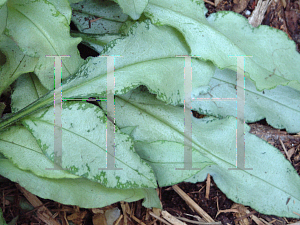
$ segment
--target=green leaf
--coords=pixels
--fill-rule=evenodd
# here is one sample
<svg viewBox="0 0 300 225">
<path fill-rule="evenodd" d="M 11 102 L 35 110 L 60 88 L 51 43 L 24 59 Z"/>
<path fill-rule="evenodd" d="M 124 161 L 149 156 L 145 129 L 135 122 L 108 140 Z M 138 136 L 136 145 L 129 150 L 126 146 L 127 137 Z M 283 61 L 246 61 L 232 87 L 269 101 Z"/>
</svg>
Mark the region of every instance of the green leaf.
<svg viewBox="0 0 300 225">
<path fill-rule="evenodd" d="M 0 103 L 0 117 L 2 117 L 3 112 L 6 106 L 5 103 L 1 102 Z"/>
<path fill-rule="evenodd" d="M 4 5 L 7 1 L 8 0 L 0 0 L 0 6 Z"/>
<path fill-rule="evenodd" d="M 92 104 L 83 102 L 79 103 L 73 102 L 64 102 L 62 112 L 62 168 L 67 169 L 74 174 L 102 184 L 107 187 L 128 189 L 129 188 L 156 187 L 156 180 L 152 168 L 137 155 L 133 147 L 133 142 L 129 136 L 120 132 L 115 126 L 115 161 L 114 166 L 117 168 L 122 168 L 122 170 L 110 170 L 100 169 L 107 167 L 107 160 L 106 155 L 111 153 L 106 153 L 106 128 L 107 118 L 100 108 Z M 54 118 L 53 107 L 49 107 L 23 120 L 23 123 L 32 134 L 45 155 L 54 162 Z"/>
<path fill-rule="evenodd" d="M 0 50 L 0 69 L 6 62 L 6 57 Z"/>
<path fill-rule="evenodd" d="M 162 141 L 146 142 L 136 141 L 134 144 L 136 150 L 140 157 L 151 165 L 155 173 L 160 186 L 167 186 L 177 184 L 201 171 L 199 170 L 179 170 L 174 168 L 183 168 L 185 163 L 181 160 L 184 158 L 184 144 L 179 142 L 169 141 Z M 215 164 L 210 160 L 203 156 L 193 147 L 192 158 L 193 159 L 192 166 L 194 168 L 198 168 L 202 169 L 209 165 Z"/>
<path fill-rule="evenodd" d="M 300 178 L 293 166 L 286 160 L 281 152 L 266 142 L 249 133 L 249 127 L 245 124 L 245 168 L 254 168 L 251 170 L 229 170 L 229 168 L 236 168 L 236 128 L 237 120 L 233 117 L 229 117 L 222 119 L 218 119 L 210 117 L 201 119 L 197 119 L 192 117 L 192 147 L 196 149 L 201 154 L 200 161 L 206 158 L 218 165 L 213 165 L 206 167 L 199 172 L 201 178 L 205 177 L 208 171 L 214 178 L 219 188 L 230 198 L 234 201 L 254 208 L 262 213 L 291 217 L 297 217 L 293 212 L 300 212 Z M 115 115 L 117 127 L 136 127 L 131 135 L 135 141 L 148 142 L 153 142 L 161 140 L 172 142 L 177 142 L 184 143 L 184 109 L 181 107 L 176 107 L 168 105 L 156 99 L 155 96 L 136 90 L 116 98 Z M 170 176 L 180 176 L 176 173 L 175 168 L 172 174 L 170 170 L 159 170 L 161 173 L 158 178 L 158 183 L 166 185 L 165 179 Z M 139 145 L 138 153 L 142 155 L 149 155 L 147 146 Z M 290 197 L 290 204 L 285 204 Z M 178 160 L 184 161 L 182 155 Z M 183 146 L 181 151 L 184 152 Z M 152 164 L 153 167 L 158 165 Z M 101 103 L 105 107 L 105 103 Z"/>
<path fill-rule="evenodd" d="M 0 207 L 0 225 L 7 225 L 6 222 L 3 217 L 2 210 Z"/>
<path fill-rule="evenodd" d="M 0 151 L 0 159 L 6 159 L 2 153 Z"/>
<path fill-rule="evenodd" d="M 286 86 L 278 86 L 274 89 L 261 92 L 257 91 L 254 84 L 247 78 L 245 80 L 245 122 L 250 123 L 255 122 L 265 118 L 270 125 L 278 129 L 285 129 L 290 133 L 296 133 L 300 131 L 300 92 Z M 229 115 L 233 116 L 237 116 L 236 105 L 236 101 L 219 101 L 217 100 L 213 101 L 206 100 L 213 98 L 213 99 L 222 98 L 226 99 L 236 98 L 236 73 L 230 70 L 221 70 L 217 69 L 214 76 L 210 81 L 208 93 L 200 93 L 192 97 L 197 98 L 207 99 L 205 100 L 194 100 L 192 103 L 192 108 L 202 114 L 221 117 L 225 117 Z"/>
<path fill-rule="evenodd" d="M 5 89 L 11 85 L 13 81 L 17 79 L 21 74 L 34 71 L 35 66 L 38 62 L 38 58 L 31 57 L 23 54 L 23 53 L 16 44 L 16 43 L 5 35 L 0 35 L 0 51 L 4 54 L 5 58 L 4 65 L 0 65 L 0 95 Z"/>
<path fill-rule="evenodd" d="M 83 2 L 71 5 L 73 10 L 72 14 L 72 20 L 80 32 L 91 34 L 115 34 L 119 32 L 119 30 L 128 17 L 126 14 L 122 13 L 122 10 L 115 2 L 109 1 L 86 0 Z M 94 22 L 88 22 L 92 20 Z M 97 20 L 97 18 L 101 18 Z"/>
<path fill-rule="evenodd" d="M 64 15 L 69 25 L 71 22 L 72 10 L 70 4 L 68 0 L 62 0 L 58 1 L 54 0 L 46 0 L 49 2 L 54 5 L 54 6 L 56 9 L 57 10 L 63 15 Z"/>
<path fill-rule="evenodd" d="M 72 32 L 71 35 L 73 37 L 78 37 L 82 38 L 82 43 L 95 50 L 96 52 L 101 53 L 105 45 L 114 40 L 120 38 L 122 38 L 122 36 L 118 34 L 106 34 L 102 35 L 92 34 L 88 34 L 77 32 Z"/>
<path fill-rule="evenodd" d="M 69 55 L 72 57 L 62 59 L 62 75 L 63 79 L 76 72 L 83 61 L 80 57 L 79 53 L 77 49 L 77 44 L 82 40 L 79 38 L 70 38 L 70 31 L 69 22 L 63 14 L 57 10 L 55 6 L 49 2 L 40 0 L 36 1 L 30 0 L 9 0 L 7 4 L 8 11 L 7 26 L 5 30 L 5 34 L 12 38 L 26 55 L 33 57 L 39 57 L 39 61 L 35 68 L 35 72 L 41 81 L 42 84 L 48 89 L 53 89 L 53 79 L 54 59 L 52 58 L 46 57 L 46 55 Z"/>
<path fill-rule="evenodd" d="M 151 0 L 147 7 L 144 1 L 140 1 L 141 6 L 127 13 L 138 18 L 145 8 L 148 16 L 159 25 L 166 24 L 170 26 L 155 27 L 142 16 L 136 24 L 132 20 L 120 21 L 122 27 L 117 30 L 118 24 L 113 16 L 121 9 L 114 4 L 116 10 L 98 11 L 97 1 L 85 1 L 90 4 L 86 9 L 84 4 L 78 4 L 77 13 L 86 13 L 86 22 L 79 22 L 78 26 L 91 23 L 91 27 L 105 20 L 87 21 L 107 14 L 105 21 L 110 17 L 111 27 L 103 26 L 126 36 L 116 39 L 111 36 L 95 36 L 85 35 L 85 40 L 102 54 L 120 56 L 115 58 L 115 84 L 117 124 L 121 127 L 121 132 L 116 126 L 116 167 L 121 167 L 124 171 L 98 171 L 99 167 L 106 167 L 106 114 L 98 107 L 89 103 L 63 102 L 63 146 L 62 167 L 71 169 L 51 174 L 43 170 L 45 165 L 52 167 L 54 159 L 54 137 L 53 132 L 54 122 L 53 107 L 44 108 L 53 104 L 53 90 L 41 97 L 46 92 L 42 85 L 52 90 L 53 80 L 53 60 L 47 61 L 45 55 L 68 54 L 75 54 L 75 59 L 63 59 L 63 74 L 65 79 L 70 73 L 75 75 L 64 80 L 62 91 L 64 98 L 87 97 L 105 98 L 107 90 L 106 75 L 106 58 L 89 58 L 76 74 L 82 62 L 76 48 L 81 38 L 71 38 L 69 32 L 70 15 L 71 11 L 67 1 L 55 2 L 41 0 L 33 1 L 9 0 L 7 26 L 0 20 L 0 31 L 5 29 L 5 34 L 12 38 L 26 56 L 39 57 L 38 65 L 34 69 L 43 85 L 39 84 L 34 76 L 25 75 L 16 82 L 12 103 L 15 114 L 11 116 L 5 114 L 5 120 L 1 119 L 0 154 L 0 174 L 18 182 L 26 188 L 39 196 L 85 207 L 100 207 L 121 200 L 130 201 L 134 199 L 146 198 L 143 205 L 160 207 L 159 200 L 153 188 L 146 189 L 142 187 L 156 187 L 156 176 L 161 186 L 173 184 L 187 179 L 194 175 L 193 180 L 202 180 L 210 172 L 222 190 L 231 198 L 239 203 L 248 204 L 261 212 L 296 217 L 292 212 L 298 212 L 300 208 L 300 179 L 293 167 L 284 158 L 280 152 L 263 141 L 248 133 L 249 127 L 245 126 L 246 158 L 245 167 L 253 167 L 252 171 L 229 171 L 236 165 L 236 120 L 232 116 L 221 119 L 209 117 L 200 120 L 193 118 L 193 156 L 192 160 L 193 166 L 202 168 L 194 171 L 176 171 L 175 168 L 183 167 L 184 157 L 184 108 L 171 105 L 182 105 L 185 99 L 184 86 L 184 59 L 175 56 L 197 54 L 203 61 L 193 58 L 193 96 L 215 90 L 207 87 L 215 69 L 213 63 L 220 68 L 236 69 L 236 58 L 230 58 L 227 54 L 254 55 L 246 60 L 246 75 L 255 82 L 258 89 L 273 88 L 279 85 L 287 85 L 299 90 L 299 54 L 295 52 L 295 45 L 282 33 L 266 27 L 252 28 L 245 19 L 233 13 L 218 12 L 205 19 L 206 10 L 203 2 L 171 0 L 170 2 Z M 253 118 L 259 118 L 259 113 L 268 118 L 276 125 L 292 129 L 292 120 L 280 121 L 267 111 L 267 107 L 262 107 L 258 110 L 253 110 Z M 129 91 L 144 84 L 154 96 L 140 89 L 130 92 Z M 19 124 L 4 130 L 7 126 L 21 119 L 26 128 Z M 134 5 L 125 5 L 124 12 Z M 101 45 L 110 40 L 103 50 Z M 11 79 L 6 77 L 10 84 L 16 77 Z M 119 1 L 120 5 L 129 1 Z M 20 98 L 28 94 L 28 99 Z M 297 112 L 288 114 L 298 116 Z M 73 71 L 65 74 L 68 69 Z"/>
<path fill-rule="evenodd" d="M 5 177 L 6 177 L 14 182 L 17 182 L 27 190 L 32 193 L 46 199 L 50 199 L 68 205 L 76 205 L 85 208 L 98 208 L 106 206 L 119 201 L 133 202 L 143 198 L 146 198 L 146 202 L 151 202 L 155 203 L 150 207 L 161 207 L 157 203 L 159 200 L 157 195 L 149 195 L 149 189 L 129 189 L 125 190 L 121 189 L 107 188 L 100 184 L 83 178 L 77 179 L 52 179 L 39 177 L 27 171 L 20 170 L 16 167 L 7 159 L 0 159 L 0 174 Z M 157 198 L 155 199 L 147 199 L 148 197 Z M 41 187 L 43 188 L 36 188 Z"/>
<path fill-rule="evenodd" d="M 127 14 L 134 20 L 138 20 L 146 7 L 148 3 L 148 0 L 113 0 L 118 3 L 123 10 L 123 12 Z"/>
<path fill-rule="evenodd" d="M 19 216 L 17 216 L 13 218 L 7 225 L 16 225 L 18 220 Z"/>
<path fill-rule="evenodd" d="M 294 212 L 299 212 L 300 208 L 299 195 L 299 186 L 300 188 L 299 176 L 292 166 L 277 149 L 271 147 L 265 142 L 252 135 L 249 134 L 245 137 L 248 143 L 252 142 L 253 148 L 253 152 L 246 153 L 246 168 L 252 167 L 254 171 L 248 170 L 234 170 L 228 171 L 225 164 L 221 165 L 215 165 L 209 166 L 193 177 L 184 181 L 193 183 L 205 181 L 208 172 L 212 176 L 214 181 L 223 193 L 224 192 L 228 198 L 237 203 L 250 206 L 261 213 L 269 215 L 276 215 L 282 217 L 300 218 Z"/>
<path fill-rule="evenodd" d="M 158 98 L 171 104 L 183 104 L 184 98 L 184 58 L 175 58 L 176 54 L 183 55 L 188 55 L 188 50 L 183 38 L 176 30 L 170 27 L 157 27 L 146 21 L 147 22 L 137 23 L 131 28 L 129 33 L 126 37 L 112 41 L 104 49 L 102 54 L 107 55 L 121 55 L 122 57 L 115 58 L 115 94 L 123 94 L 136 87 L 142 85 L 147 86 L 151 92 L 156 93 Z M 105 98 L 107 89 L 107 73 L 106 58 L 89 58 L 75 75 L 65 80 L 62 85 L 63 98 L 85 98 L 92 97 Z M 203 85 L 207 85 L 214 73 L 215 67 L 210 63 L 206 63 L 196 59 L 193 62 L 193 91 Z M 1 123 L 0 128 L 1 129 L 42 107 L 53 105 L 53 90 L 28 107 Z M 166 86 L 166 82 L 173 85 Z"/>
<path fill-rule="evenodd" d="M 32 73 L 27 73 L 29 74 L 24 74 L 18 78 L 14 84 L 14 91 L 12 95 L 11 96 L 11 109 L 13 113 L 17 112 L 41 97 L 49 91 L 40 83 L 40 82 L 36 76 Z M 26 93 L 26 95 L 23 94 Z"/>
<path fill-rule="evenodd" d="M 69 4 L 77 3 L 81 1 L 84 1 L 82 0 L 67 0 L 71 3 Z"/>
<path fill-rule="evenodd" d="M 188 51 L 183 38 L 177 31 L 169 27 L 157 27 L 151 24 L 149 20 L 141 23 L 137 23 L 132 26 L 127 36 L 110 42 L 104 49 L 102 55 L 109 55 L 122 56 L 115 59 L 115 94 L 123 94 L 140 85 L 144 85 L 148 87 L 150 91 L 157 94 L 158 98 L 171 104 L 176 104 L 183 103 L 184 93 L 184 59 L 174 57 L 177 55 L 186 55 Z M 74 78 L 67 79 L 63 86 L 64 96 L 69 98 L 73 97 L 96 96 L 106 96 L 106 60 L 101 58 L 90 58 L 81 68 Z M 193 71 L 195 77 L 193 81 L 193 88 L 208 84 L 214 72 L 214 67 L 209 63 L 205 63 L 197 59 L 193 61 Z M 165 83 L 173 83 L 166 87 Z M 93 87 L 89 84 L 93 81 Z"/>
<path fill-rule="evenodd" d="M 7 1 L 2 1 L 0 0 L 0 36 L 1 36 L 3 32 L 6 27 L 7 17 L 7 7 L 5 3 Z"/>
<path fill-rule="evenodd" d="M 146 190 L 146 188 L 144 189 L 145 193 L 145 198 L 142 204 L 144 207 L 149 208 L 153 207 L 162 209 L 161 203 L 159 198 L 158 197 L 158 193 L 157 195 L 156 189 L 147 188 Z"/>
<path fill-rule="evenodd" d="M 159 25 L 166 24 L 174 27 L 182 33 L 191 49 L 190 54 L 199 57 L 204 60 L 211 60 L 220 70 L 225 68 L 237 71 L 237 58 L 228 56 L 254 56 L 245 58 L 245 71 L 247 76 L 254 81 L 256 86 L 259 90 L 275 88 L 278 85 L 288 85 L 300 91 L 300 78 L 299 74 L 300 66 L 300 56 L 296 49 L 295 43 L 288 38 L 287 34 L 282 31 L 266 26 L 261 25 L 257 28 L 253 28 L 243 16 L 232 12 L 227 12 L 223 11 L 211 14 L 206 20 L 205 15 L 207 11 L 204 6 L 204 2 L 196 0 L 179 1 L 177 0 L 150 0 L 148 5 L 145 10 L 145 15 L 151 18 L 153 23 Z"/>
<path fill-rule="evenodd" d="M 14 126 L 1 133 L 0 142 L 0 152 L 16 166 L 22 170 L 29 171 L 33 173 L 38 176 L 48 178 L 81 178 L 74 175 L 65 170 L 51 170 L 54 166 L 53 162 L 48 158 L 44 155 L 40 147 L 37 143 L 35 138 L 33 137 L 31 133 L 22 126 Z"/>
</svg>

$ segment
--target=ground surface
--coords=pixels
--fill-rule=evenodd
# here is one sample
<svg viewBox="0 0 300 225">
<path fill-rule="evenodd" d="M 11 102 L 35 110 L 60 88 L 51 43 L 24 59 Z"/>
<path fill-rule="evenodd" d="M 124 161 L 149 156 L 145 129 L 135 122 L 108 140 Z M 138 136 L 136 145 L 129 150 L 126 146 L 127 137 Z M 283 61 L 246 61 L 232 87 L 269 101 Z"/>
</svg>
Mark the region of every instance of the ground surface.
<svg viewBox="0 0 300 225">
<path fill-rule="evenodd" d="M 140 224 L 136 221 L 140 220 L 147 224 L 163 224 L 149 215 L 149 210 L 142 206 L 142 201 L 126 204 L 117 203 L 101 209 L 84 209 L 72 206 L 66 206 L 59 203 L 48 200 L 40 199 L 45 207 L 49 209 L 59 222 L 60 220 L 62 224 L 73 224 L 85 224 L 104 225 L 102 213 L 106 210 L 116 207 L 120 209 L 122 214 L 122 208 L 127 207 L 128 212 L 127 217 L 127 225 Z M 204 196 L 206 195 L 207 183 L 203 182 L 195 184 L 187 183 L 181 183 L 177 185 L 207 213 L 216 221 L 220 221 L 224 224 L 256 224 L 251 217 L 243 217 L 243 213 L 233 212 L 225 212 L 221 213 L 216 217 L 219 210 L 224 210 L 229 209 L 235 204 L 223 194 L 214 183 L 212 178 L 210 185 L 210 190 L 208 199 Z M 0 203 L 3 210 L 6 221 L 10 221 L 19 215 L 17 224 L 46 224 L 36 215 L 37 207 L 36 209 L 26 200 L 19 187 L 14 183 L 0 176 Z M 271 26 L 284 31 L 297 43 L 298 52 L 300 48 L 300 1 L 290 0 L 291 1 L 280 0 L 271 4 L 265 16 L 262 24 Z M 264 139 L 277 148 L 287 157 L 283 147 L 285 147 L 290 157 L 292 164 L 300 175 L 300 135 L 290 135 L 283 131 L 277 130 L 267 125 L 266 121 L 261 121 L 251 125 L 251 132 L 259 137 Z M 193 219 L 188 214 L 197 216 L 198 214 L 192 210 L 182 198 L 170 187 L 158 188 L 158 192 L 164 209 L 174 216 L 178 216 Z M 210 14 L 214 12 L 223 10 L 230 11 L 239 11 L 245 17 L 254 10 L 257 0 L 241 1 L 223 0 L 216 8 L 212 2 L 207 1 L 206 6 Z M 258 214 L 255 210 L 248 208 L 251 214 L 263 219 L 270 224 L 281 225 L 298 221 L 296 220 Z M 79 48 L 82 54 L 95 55 L 95 53 L 80 45 Z M 6 96 L 2 96 L 0 102 L 5 102 L 8 106 L 11 100 Z M 4 113 L 10 112 L 9 106 Z M 242 10 L 242 5 L 246 6 L 246 10 Z M 124 224 L 123 220 L 118 224 Z"/>
<path fill-rule="evenodd" d="M 207 182 L 203 182 L 194 184 L 190 183 L 181 183 L 177 185 L 202 208 L 207 213 L 216 221 L 221 221 L 223 225 L 230 224 L 236 224 L 235 220 L 242 216 L 233 212 L 221 213 L 216 217 L 219 210 L 224 210 L 232 208 L 234 203 L 221 192 L 212 180 L 210 186 L 209 198 L 205 198 L 207 186 Z M 26 199 L 16 184 L 7 179 L 0 177 L 0 203 L 3 210 L 5 219 L 9 221 L 19 215 L 18 224 L 45 224 L 36 215 L 36 210 Z M 250 125 L 252 133 L 265 140 L 280 150 L 285 155 L 283 144 L 291 157 L 291 163 L 300 175 L 300 135 L 288 135 L 285 131 L 277 130 L 267 125 L 265 121 L 261 121 Z M 42 203 L 54 214 L 57 213 L 57 218 L 68 218 L 69 222 L 72 221 L 76 224 L 85 224 L 83 225 L 93 224 L 93 217 L 99 214 L 99 209 L 84 209 L 72 206 L 68 206 L 48 200 L 41 199 Z M 174 191 L 172 187 L 163 187 L 158 190 L 164 210 L 177 217 L 184 217 L 190 219 L 194 219 L 186 214 L 198 216 L 198 214 L 190 208 L 184 200 Z M 154 224 L 155 219 L 149 215 L 149 210 L 142 206 L 142 200 L 137 202 L 129 203 L 127 207 L 130 209 L 130 214 L 141 220 L 146 224 Z M 298 220 L 277 217 L 275 216 L 263 215 L 248 207 L 249 211 L 259 218 L 263 218 L 264 220 L 276 225 L 282 225 L 294 222 Z M 103 211 L 117 207 L 122 211 L 121 203 L 117 203 L 101 209 Z M 128 214 L 128 225 L 139 224 Z M 248 218 L 248 224 L 257 224 L 249 218 Z M 157 220 L 157 224 L 165 224 L 158 222 Z M 281 138 L 283 145 L 280 143 Z M 102 225 L 104 223 L 97 223 Z M 193 223 L 186 223 L 190 225 Z M 119 224 L 123 224 L 121 221 Z"/>
</svg>

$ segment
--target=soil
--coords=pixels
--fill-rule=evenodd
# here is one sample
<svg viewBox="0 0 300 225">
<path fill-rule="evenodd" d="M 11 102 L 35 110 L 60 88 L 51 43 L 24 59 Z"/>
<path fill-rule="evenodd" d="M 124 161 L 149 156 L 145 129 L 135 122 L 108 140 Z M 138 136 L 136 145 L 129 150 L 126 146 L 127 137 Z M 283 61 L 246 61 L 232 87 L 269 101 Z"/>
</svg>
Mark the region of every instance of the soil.
<svg viewBox="0 0 300 225">
<path fill-rule="evenodd" d="M 256 224 L 250 217 L 246 217 L 246 222 L 239 214 L 232 212 L 224 212 L 216 216 L 219 210 L 231 209 L 234 203 L 223 194 L 212 180 L 210 186 L 209 199 L 205 197 L 207 188 L 206 181 L 194 184 L 183 182 L 177 185 L 202 208 L 207 213 L 216 221 L 220 221 L 223 225 L 230 224 Z M 0 176 L 0 203 L 4 216 L 5 220 L 9 222 L 18 216 L 18 220 L 16 224 L 46 224 L 36 215 L 37 208 L 34 209 L 27 201 L 17 185 L 9 180 Z M 284 0 L 276 1 L 274 0 L 268 9 L 263 20 L 262 24 L 271 26 L 282 30 L 287 33 L 290 38 L 295 41 L 299 52 L 300 46 L 300 1 L 290 0 Z M 281 151 L 287 159 L 287 156 L 283 148 L 284 145 L 290 156 L 291 163 L 300 175 L 300 136 L 295 134 L 293 135 L 289 134 L 283 130 L 278 130 L 271 127 L 267 124 L 265 119 L 254 124 L 250 124 L 252 133 L 265 140 Z M 95 225 L 95 215 L 97 215 L 97 210 L 80 208 L 73 206 L 64 205 L 50 200 L 39 198 L 45 207 L 49 209 L 56 217 L 56 220 L 61 222 L 61 224 L 68 224 L 66 217 L 75 224 L 89 225 L 93 224 L 93 217 Z M 164 209 L 174 216 L 185 217 L 189 219 L 194 219 L 186 214 L 198 216 L 198 214 L 188 206 L 186 202 L 174 191 L 172 187 L 165 187 L 157 189 Z M 156 224 L 160 225 L 165 224 L 149 216 L 149 209 L 142 207 L 142 200 L 128 204 L 130 211 L 127 225 L 140 224 L 133 219 L 134 216 L 145 224 Z M 213 12 L 225 10 L 228 11 L 241 10 L 240 4 L 246 4 L 242 1 L 222 0 L 217 7 L 209 3 L 205 4 L 208 10 L 207 16 Z M 283 225 L 289 223 L 297 222 L 299 220 L 285 218 L 269 215 L 263 215 L 248 207 L 247 207 L 251 214 L 263 219 L 269 223 L 277 225 Z M 254 10 L 257 3 L 256 0 L 247 0 L 245 9 L 239 13 L 246 17 Z M 83 58 L 90 56 L 96 56 L 99 54 L 81 44 L 78 47 Z M 5 102 L 7 106 L 4 113 L 10 113 L 10 101 L 9 94 L 1 96 L 0 102 Z M 117 207 L 122 211 L 122 203 L 116 203 L 98 210 L 105 210 Z M 122 221 L 118 224 L 124 224 Z M 194 223 L 186 223 L 191 225 Z"/>
</svg>

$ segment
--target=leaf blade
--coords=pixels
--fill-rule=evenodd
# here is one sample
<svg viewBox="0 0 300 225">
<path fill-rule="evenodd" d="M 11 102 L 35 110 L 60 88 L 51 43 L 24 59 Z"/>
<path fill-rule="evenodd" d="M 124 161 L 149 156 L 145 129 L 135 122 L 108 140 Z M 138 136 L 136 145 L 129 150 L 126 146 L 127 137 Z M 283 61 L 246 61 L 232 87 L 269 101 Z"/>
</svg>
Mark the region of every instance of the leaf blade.
<svg viewBox="0 0 300 225">
<path fill-rule="evenodd" d="M 212 14 L 206 20 L 204 15 L 206 12 L 203 1 L 188 1 L 184 4 L 177 0 L 169 1 L 151 0 L 145 10 L 146 15 L 151 18 L 153 23 L 158 25 L 162 25 L 166 24 L 174 27 L 180 31 L 184 36 L 191 49 L 191 55 L 196 55 L 204 60 L 211 60 L 220 70 L 225 68 L 237 71 L 237 58 L 228 56 L 253 56 L 252 58 L 246 57 L 246 63 L 245 70 L 248 77 L 255 82 L 257 89 L 261 90 L 274 88 L 278 85 L 288 85 L 300 91 L 300 77 L 298 76 L 299 66 L 296 62 L 300 60 L 300 56 L 295 47 L 295 43 L 289 39 L 284 32 L 262 25 L 257 28 L 253 28 L 243 16 L 232 12 L 220 12 Z M 205 43 L 205 45 L 200 45 L 197 43 Z"/>
<path fill-rule="evenodd" d="M 296 133 L 300 131 L 300 122 L 298 118 L 300 118 L 300 92 L 293 89 L 287 86 L 278 86 L 274 89 L 261 92 L 257 91 L 254 84 L 247 78 L 245 80 L 245 123 L 252 123 L 265 118 L 270 125 L 278 129 L 285 129 L 290 133 Z M 199 93 L 193 97 L 199 99 L 192 102 L 192 108 L 201 114 L 212 115 L 217 117 L 236 116 L 236 101 L 224 101 L 227 99 L 236 99 L 236 72 L 229 70 L 221 70 L 217 69 L 213 78 L 211 79 L 207 93 L 201 92 L 199 89 Z M 223 97 L 223 101 L 211 101 L 208 99 L 217 99 Z"/>
<path fill-rule="evenodd" d="M 128 14 L 133 20 L 138 20 L 146 7 L 148 3 L 148 0 L 113 0 L 118 3 L 122 9 L 123 9 L 124 13 Z"/>
<path fill-rule="evenodd" d="M 122 133 L 115 126 L 115 162 L 113 166 L 122 170 L 102 169 L 107 168 L 106 155 L 111 153 L 106 150 L 106 122 L 111 123 L 106 117 L 104 113 L 97 107 L 88 103 L 83 103 L 66 102 L 63 104 L 62 115 L 62 168 L 67 169 L 74 174 L 102 184 L 110 188 L 127 188 L 156 187 L 156 180 L 152 168 L 137 155 L 134 150 L 132 141 L 129 136 Z M 54 136 L 53 132 L 54 122 L 53 108 L 51 107 L 27 118 L 22 121 L 26 128 L 30 131 L 37 141 L 44 154 L 50 159 L 54 161 L 55 150 L 54 145 Z"/>
<path fill-rule="evenodd" d="M 15 182 L 17 182 L 27 190 L 34 194 L 46 199 L 51 199 L 58 202 L 69 205 L 76 205 L 85 208 L 99 208 L 121 201 L 133 202 L 146 197 L 154 197 L 158 198 L 158 196 L 146 194 L 147 190 L 143 189 L 117 189 L 107 188 L 98 183 L 82 178 L 74 180 L 72 179 L 49 179 L 36 176 L 31 173 L 19 169 L 6 159 L 0 159 L 0 174 Z M 161 207 L 155 203 L 160 200 L 150 200 L 154 203 L 151 207 Z M 40 186 L 44 188 L 36 188 Z"/>
<path fill-rule="evenodd" d="M 236 170 L 232 171 L 227 169 L 236 167 L 236 119 L 232 117 L 228 117 L 223 119 L 218 119 L 211 117 L 200 119 L 192 118 L 192 135 L 193 147 L 203 156 L 217 164 L 206 167 L 198 173 L 204 180 L 208 170 L 214 176 L 218 178 L 218 185 L 222 191 L 235 201 L 253 207 L 263 213 L 281 216 L 298 217 L 291 211 L 300 211 L 300 177 L 292 166 L 277 149 L 253 135 L 248 133 L 249 127 L 245 125 L 245 151 L 246 157 L 245 168 L 253 168 L 253 170 Z M 159 101 L 153 96 L 136 90 L 135 93 L 130 93 L 116 97 L 116 123 L 120 128 L 127 127 L 135 127 L 131 134 L 136 141 L 151 142 L 159 140 L 184 142 L 184 117 L 183 108 L 167 105 Z M 289 195 L 293 198 L 293 205 L 286 206 L 286 202 Z M 233 189 L 230 181 L 235 178 Z M 165 173 L 160 176 L 172 176 L 171 174 Z M 275 203 L 274 199 L 278 196 L 282 196 Z M 141 146 L 138 151 L 145 151 Z M 239 190 L 239 195 L 235 194 L 237 189 Z M 217 171 L 209 168 L 217 168 Z M 159 184 L 164 181 L 158 180 Z M 239 185 L 244 186 L 241 189 Z M 255 193 L 250 196 L 249 193 Z"/>
<path fill-rule="evenodd" d="M 63 67 L 63 79 L 75 73 L 83 62 L 77 49 L 77 46 L 81 40 L 80 38 L 71 38 L 69 33 L 70 29 L 67 18 L 57 10 L 54 5 L 46 1 L 34 1 L 28 0 L 26 1 L 12 0 L 7 3 L 8 11 L 7 26 L 4 33 L 8 36 L 13 38 L 22 51 L 27 55 L 33 57 L 39 57 L 38 65 L 35 67 L 35 71 L 42 83 L 47 89 L 53 89 L 53 58 L 51 59 L 44 57 L 47 55 L 71 55 L 72 59 L 62 59 Z M 71 9 L 69 8 L 65 8 L 66 11 Z M 53 21 L 50 23 L 47 21 Z M 36 43 L 33 46 L 32 43 Z"/>
</svg>

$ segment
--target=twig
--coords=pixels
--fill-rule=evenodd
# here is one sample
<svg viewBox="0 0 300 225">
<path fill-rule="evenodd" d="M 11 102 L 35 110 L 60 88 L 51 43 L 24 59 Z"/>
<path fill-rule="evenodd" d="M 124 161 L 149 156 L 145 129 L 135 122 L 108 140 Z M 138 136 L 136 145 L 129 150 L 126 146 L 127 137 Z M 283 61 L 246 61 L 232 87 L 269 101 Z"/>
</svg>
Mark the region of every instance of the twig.
<svg viewBox="0 0 300 225">
<path fill-rule="evenodd" d="M 300 216 L 300 214 L 295 212 L 292 212 L 295 214 L 299 216 Z"/>
<path fill-rule="evenodd" d="M 172 188 L 184 199 L 186 203 L 190 206 L 201 216 L 208 222 L 215 222 L 201 207 L 197 204 L 183 191 L 176 185 L 173 185 Z"/>
<path fill-rule="evenodd" d="M 195 224 L 204 225 L 214 225 L 223 224 L 220 222 L 221 221 L 212 223 L 204 222 L 196 221 L 192 220 L 182 217 L 174 217 L 176 218 L 186 222 Z"/>
<path fill-rule="evenodd" d="M 208 199 L 209 199 L 210 188 L 211 184 L 211 179 L 210 174 L 207 175 L 206 188 L 206 193 L 205 198 Z"/>
<path fill-rule="evenodd" d="M 234 221 L 237 222 L 251 216 L 252 215 L 256 213 L 256 211 L 252 211 L 252 212 L 246 214 L 246 215 L 236 218 Z"/>
<path fill-rule="evenodd" d="M 214 3 L 207 0 L 203 0 L 204 2 L 212 5 L 215 6 L 215 4 Z"/>
<path fill-rule="evenodd" d="M 117 220 L 116 219 L 115 225 L 119 225 L 120 222 L 123 217 L 122 213 Z"/>
<path fill-rule="evenodd" d="M 185 215 L 196 218 L 198 221 L 199 222 L 204 222 L 205 224 L 205 220 L 204 220 L 198 216 L 197 215 L 193 215 L 185 213 L 184 212 Z"/>
<path fill-rule="evenodd" d="M 89 20 L 89 30 L 91 27 L 91 23 L 103 18 L 104 17 L 99 17 L 101 18 L 92 19 L 94 20 Z"/>
<path fill-rule="evenodd" d="M 124 220 L 124 225 L 127 225 L 127 218 L 126 207 L 123 201 L 119 202 L 121 203 L 121 207 L 123 212 Z"/>
<path fill-rule="evenodd" d="M 300 221 L 297 222 L 289 224 L 287 225 L 300 225 Z"/>
<path fill-rule="evenodd" d="M 162 217 L 171 223 L 175 225 L 187 225 L 187 224 L 179 220 L 175 217 L 171 215 L 171 214 L 164 210 L 161 214 L 162 214 Z"/>
<path fill-rule="evenodd" d="M 138 223 L 142 225 L 147 225 L 144 223 L 136 217 L 133 215 L 129 216 Z"/>
<path fill-rule="evenodd" d="M 284 144 L 281 139 L 280 137 L 279 140 L 281 144 L 282 148 L 283 146 L 284 151 L 287 156 L 288 160 L 291 162 L 290 156 L 289 155 L 286 149 Z"/>
<path fill-rule="evenodd" d="M 157 216 L 152 212 L 150 210 L 149 214 L 158 220 L 168 225 L 173 225 L 163 219 Z"/>
</svg>

